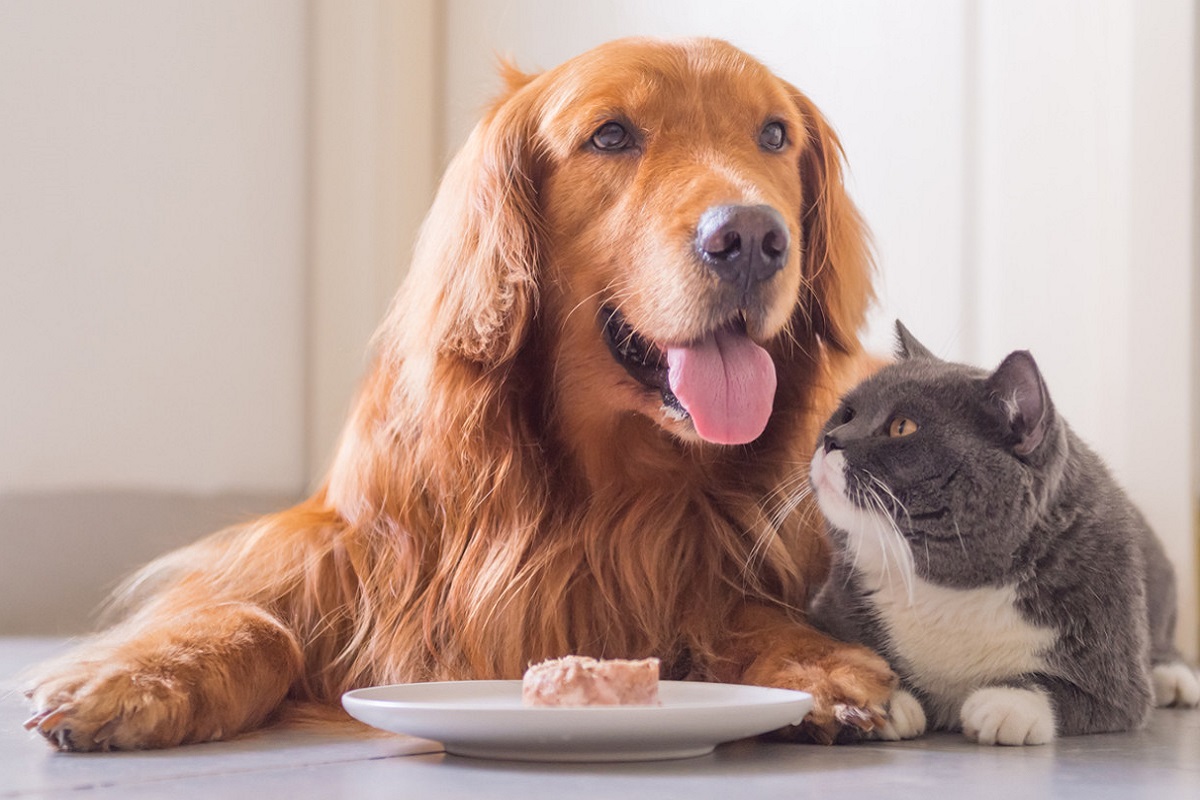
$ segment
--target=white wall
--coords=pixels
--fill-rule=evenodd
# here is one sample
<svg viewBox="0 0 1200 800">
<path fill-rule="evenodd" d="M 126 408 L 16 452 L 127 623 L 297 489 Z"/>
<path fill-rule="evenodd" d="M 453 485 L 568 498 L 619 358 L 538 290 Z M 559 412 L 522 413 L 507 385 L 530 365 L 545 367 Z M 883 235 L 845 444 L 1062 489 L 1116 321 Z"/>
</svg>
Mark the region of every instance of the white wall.
<svg viewBox="0 0 1200 800">
<path fill-rule="evenodd" d="M 0 3 L 0 492 L 47 491 L 90 486 L 214 491 L 222 489 L 294 491 L 305 482 L 304 433 L 305 6 L 294 2 L 108 0 L 102 3 L 6 0 Z"/>
<path fill-rule="evenodd" d="M 1189 0 L 1021 0 L 796 2 L 752 5 L 674 0 L 565 7 L 550 0 L 451 0 L 446 21 L 446 129 L 449 148 L 461 143 L 487 95 L 494 91 L 493 52 L 513 56 L 524 69 L 551 66 L 602 41 L 622 35 L 716 35 L 747 49 L 810 94 L 837 127 L 849 158 L 852 191 L 874 231 L 881 268 L 881 299 L 867 338 L 877 350 L 889 348 L 891 320 L 899 316 L 931 347 L 947 357 L 991 365 L 1015 348 L 1030 348 L 1043 366 L 1057 405 L 1082 435 L 1103 454 L 1149 516 L 1183 574 L 1181 642 L 1194 655 L 1197 645 L 1196 548 L 1191 473 L 1195 448 L 1192 330 L 1195 262 L 1191 227 L 1194 211 L 1195 8 Z"/>
<path fill-rule="evenodd" d="M 316 0 L 310 3 L 310 206 L 308 300 L 307 464 L 311 483 L 322 480 L 367 362 L 369 342 L 405 270 L 420 221 L 429 207 L 441 168 L 438 160 L 440 127 L 437 86 L 441 53 L 438 38 L 437 0 Z"/>
</svg>

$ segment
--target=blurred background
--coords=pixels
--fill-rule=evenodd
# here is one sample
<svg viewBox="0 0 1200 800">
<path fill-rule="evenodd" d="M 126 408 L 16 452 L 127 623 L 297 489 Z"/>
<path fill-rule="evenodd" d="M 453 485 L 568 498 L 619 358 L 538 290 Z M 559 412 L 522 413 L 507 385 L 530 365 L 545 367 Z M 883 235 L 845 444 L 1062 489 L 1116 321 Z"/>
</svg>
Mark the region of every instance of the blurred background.
<svg viewBox="0 0 1200 800">
<path fill-rule="evenodd" d="M 368 341 L 405 269 L 413 237 L 445 164 L 498 86 L 493 66 L 501 55 L 529 71 L 550 67 L 609 38 L 627 35 L 723 37 L 750 52 L 808 93 L 837 127 L 848 155 L 850 189 L 874 231 L 881 273 L 880 300 L 867 335 L 874 349 L 887 352 L 896 316 L 943 356 L 992 366 L 1013 348 L 1032 349 L 1065 416 L 1103 455 L 1152 520 L 1183 577 L 1180 642 L 1194 658 L 1197 648 L 1197 498 L 1200 494 L 1200 280 L 1197 276 L 1200 14 L 1191 0 L 765 0 L 752 4 L 696 0 L 568 4 L 553 0 L 291 0 L 0 0 L 0 634 L 73 633 L 88 628 L 92 609 L 119 576 L 152 556 L 230 522 L 297 500 L 320 479 L 364 364 Z"/>
</svg>

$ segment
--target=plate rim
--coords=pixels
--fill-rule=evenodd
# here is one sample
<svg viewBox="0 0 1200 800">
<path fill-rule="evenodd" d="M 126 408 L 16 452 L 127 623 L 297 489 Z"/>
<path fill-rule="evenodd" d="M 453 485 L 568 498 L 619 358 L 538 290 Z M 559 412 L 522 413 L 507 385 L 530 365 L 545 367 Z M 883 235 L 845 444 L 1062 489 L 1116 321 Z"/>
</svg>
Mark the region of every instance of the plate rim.
<svg viewBox="0 0 1200 800">
<path fill-rule="evenodd" d="M 773 687 L 688 681 L 661 682 L 674 689 L 677 684 L 713 696 L 713 701 L 644 706 L 531 707 L 520 705 L 521 680 L 501 681 L 452 681 L 386 684 L 350 690 L 342 694 L 342 705 L 350 715 L 375 728 L 438 742 L 452 755 L 522 761 L 642 761 L 697 757 L 711 752 L 720 744 L 758 735 L 799 722 L 812 709 L 813 699 L 810 693 Z M 426 689 L 443 692 L 470 686 L 475 697 L 443 697 L 442 702 L 417 699 L 394 700 L 370 695 L 390 690 L 415 691 Z M 721 699 L 721 692 L 733 690 L 741 697 Z M 632 736 L 637 745 L 625 740 Z"/>
<path fill-rule="evenodd" d="M 416 699 L 400 700 L 370 697 L 370 693 L 401 689 L 418 691 L 423 688 L 441 688 L 463 687 L 504 689 L 519 698 L 522 681 L 518 680 L 474 680 L 417 682 L 382 684 L 348 690 L 341 695 L 342 706 L 348 701 L 387 707 L 433 710 L 443 708 L 448 711 L 468 710 L 483 712 L 493 711 L 505 713 L 522 712 L 538 713 L 542 712 L 635 713 L 655 712 L 671 709 L 707 709 L 724 707 L 771 706 L 812 700 L 811 693 L 788 688 L 703 681 L 662 680 L 659 687 L 703 687 L 700 692 L 728 690 L 761 694 L 758 698 L 712 702 L 687 702 L 653 705 L 532 706 L 482 706 L 475 708 L 462 701 L 436 701 Z"/>
</svg>

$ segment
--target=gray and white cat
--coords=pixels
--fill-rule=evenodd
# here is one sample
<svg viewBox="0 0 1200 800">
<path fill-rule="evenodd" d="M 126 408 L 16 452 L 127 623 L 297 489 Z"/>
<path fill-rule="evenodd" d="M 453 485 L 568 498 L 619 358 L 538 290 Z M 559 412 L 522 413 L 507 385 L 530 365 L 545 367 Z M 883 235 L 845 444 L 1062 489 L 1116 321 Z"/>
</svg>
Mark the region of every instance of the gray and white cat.
<svg viewBox="0 0 1200 800">
<path fill-rule="evenodd" d="M 1014 352 L 992 373 L 937 359 L 898 322 L 898 359 L 851 391 L 823 430 L 809 477 L 835 546 L 835 568 L 814 604 L 814 620 L 836 636 L 869 645 L 885 656 L 902 679 L 881 737 L 910 738 L 930 729 L 959 730 L 981 744 L 1043 744 L 1057 736 L 1138 728 L 1154 705 L 1195 706 L 1200 700 L 1200 681 L 1173 646 L 1176 611 L 1174 574 L 1159 541 L 1103 464 L 1056 412 L 1036 363 L 1027 351 Z"/>
</svg>

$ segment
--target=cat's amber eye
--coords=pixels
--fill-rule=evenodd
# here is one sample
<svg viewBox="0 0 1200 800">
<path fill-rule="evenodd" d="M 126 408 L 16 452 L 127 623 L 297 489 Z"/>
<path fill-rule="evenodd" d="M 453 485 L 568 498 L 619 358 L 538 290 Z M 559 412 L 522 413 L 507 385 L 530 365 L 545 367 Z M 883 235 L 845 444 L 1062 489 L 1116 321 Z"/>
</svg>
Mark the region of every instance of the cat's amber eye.
<svg viewBox="0 0 1200 800">
<path fill-rule="evenodd" d="M 888 428 L 888 435 L 893 438 L 903 437 L 915 433 L 918 429 L 917 423 L 910 419 L 902 416 L 898 416 L 891 421 Z"/>
</svg>

